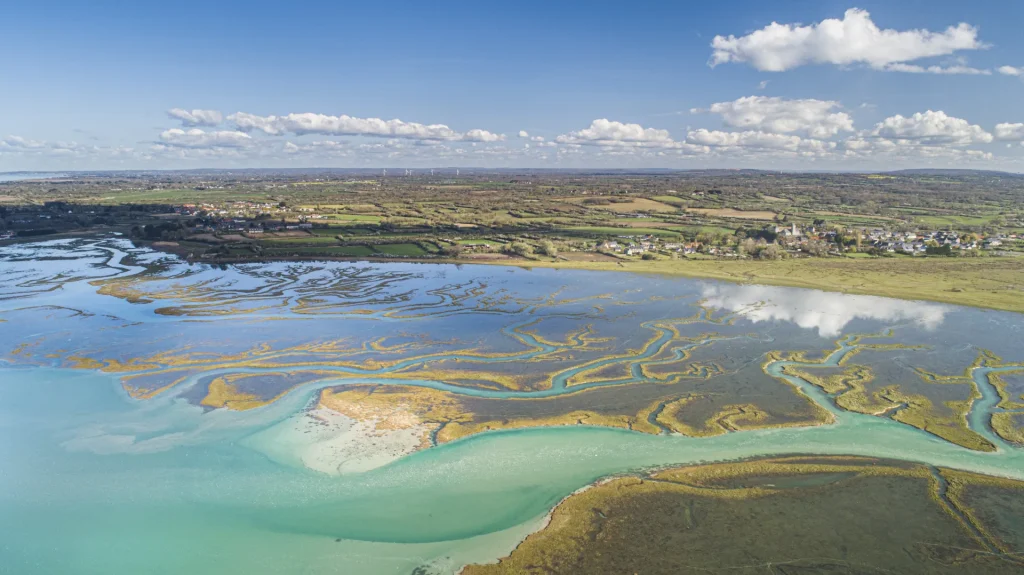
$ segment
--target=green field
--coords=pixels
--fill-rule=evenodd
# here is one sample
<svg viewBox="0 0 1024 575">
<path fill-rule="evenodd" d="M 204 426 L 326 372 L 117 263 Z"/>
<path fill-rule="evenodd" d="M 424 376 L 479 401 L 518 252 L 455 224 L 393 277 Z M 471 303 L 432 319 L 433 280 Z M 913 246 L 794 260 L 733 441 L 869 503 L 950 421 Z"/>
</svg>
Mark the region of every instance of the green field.
<svg viewBox="0 0 1024 575">
<path fill-rule="evenodd" d="M 915 219 L 929 226 L 940 228 L 944 228 L 947 226 L 959 227 L 968 226 L 982 226 L 989 225 L 994 219 L 998 217 L 998 213 L 990 216 L 959 216 L 955 215 L 935 216 L 915 216 Z"/>
<path fill-rule="evenodd" d="M 337 244 L 338 240 L 332 236 L 327 236 L 312 235 L 302 237 L 298 236 L 292 237 L 264 237 L 260 238 L 260 242 L 265 245 L 321 245 Z"/>
<path fill-rule="evenodd" d="M 602 236 L 636 236 L 649 235 L 665 237 L 680 237 L 679 233 L 668 229 L 648 228 L 625 228 L 611 227 L 589 226 L 579 226 L 575 227 L 558 228 L 562 232 L 574 233 L 577 235 L 585 235 L 590 234 Z"/>
<path fill-rule="evenodd" d="M 321 236 L 328 236 L 332 237 L 343 234 L 347 232 L 353 228 L 343 227 L 331 227 L 329 228 L 315 228 L 310 230 L 314 235 Z"/>
<path fill-rule="evenodd" d="M 730 235 L 735 233 L 736 229 L 716 226 L 684 225 L 682 226 L 674 226 L 668 229 L 682 233 L 689 237 L 694 237 L 698 234 L 703 233 L 725 235 Z"/>
<path fill-rule="evenodd" d="M 325 247 L 266 248 L 264 252 L 267 256 L 276 257 L 285 257 L 293 255 L 302 256 L 345 257 L 352 257 L 371 256 L 375 254 L 374 250 L 367 246 L 329 246 Z"/>
<path fill-rule="evenodd" d="M 493 247 L 500 247 L 506 244 L 503 242 L 495 240 L 483 239 L 461 239 L 456 241 L 457 244 L 464 245 L 470 245 L 474 244 L 478 245 L 482 244 L 487 245 Z"/>
<path fill-rule="evenodd" d="M 417 244 L 406 243 L 400 244 L 383 244 L 374 246 L 375 250 L 380 253 L 389 255 L 398 256 L 416 257 L 425 255 L 428 253 Z"/>
</svg>

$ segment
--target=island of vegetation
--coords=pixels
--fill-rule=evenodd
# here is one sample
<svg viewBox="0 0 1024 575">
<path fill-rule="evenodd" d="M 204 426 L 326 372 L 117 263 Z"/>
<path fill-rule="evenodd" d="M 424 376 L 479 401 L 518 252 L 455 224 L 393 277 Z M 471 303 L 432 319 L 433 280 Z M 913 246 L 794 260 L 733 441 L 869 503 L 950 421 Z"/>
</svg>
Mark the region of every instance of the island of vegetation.
<svg viewBox="0 0 1024 575">
<path fill-rule="evenodd" d="M 694 574 L 714 572 L 803 574 L 810 573 L 1003 574 L 1024 569 L 1024 561 L 1016 551 L 1024 544 L 1016 521 L 1024 512 L 1024 483 L 934 467 L 865 458 L 796 456 L 667 469 L 606 479 L 567 498 L 552 511 L 546 525 L 496 564 L 466 566 L 462 575 L 521 574 L 662 573 Z"/>
</svg>

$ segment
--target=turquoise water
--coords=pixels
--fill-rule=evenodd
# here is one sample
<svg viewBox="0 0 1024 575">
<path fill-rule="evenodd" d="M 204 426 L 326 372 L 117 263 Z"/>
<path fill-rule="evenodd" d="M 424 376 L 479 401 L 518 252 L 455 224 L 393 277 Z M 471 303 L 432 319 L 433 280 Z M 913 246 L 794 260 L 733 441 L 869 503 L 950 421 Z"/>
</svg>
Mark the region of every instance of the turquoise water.
<svg viewBox="0 0 1024 575">
<path fill-rule="evenodd" d="M 556 347 L 524 335 L 530 351 L 503 344 L 511 330 L 541 316 L 596 325 L 613 339 L 591 356 L 624 350 L 655 335 L 654 343 L 629 356 L 631 361 L 679 357 L 673 349 L 691 346 L 725 365 L 760 364 L 767 349 L 817 349 L 832 366 L 853 349 L 847 335 L 895 329 L 901 342 L 927 344 L 928 350 L 893 352 L 916 365 L 960 374 L 978 350 L 953 348 L 966 338 L 1011 362 L 1024 360 L 1012 341 L 1022 325 L 1020 315 L 775 288 L 748 293 L 749 287 L 639 276 L 407 265 L 360 267 L 356 281 L 326 265 L 293 278 L 252 270 L 185 269 L 120 244 L 47 244 L 18 253 L 53 256 L 42 262 L 10 258 L 0 266 L 0 342 L 8 351 L 25 342 L 37 342 L 32 356 L 12 354 L 0 372 L 0 573 L 406 573 L 427 564 L 433 572 L 451 572 L 466 562 L 490 560 L 509 552 L 561 498 L 599 478 L 649 467 L 790 453 L 859 455 L 893 458 L 1024 479 L 1024 452 L 995 438 L 986 422 L 999 399 L 987 378 L 991 371 L 1011 368 L 982 366 L 971 373 L 983 397 L 972 405 L 968 424 L 999 447 L 993 454 L 970 451 L 890 419 L 845 412 L 815 386 L 781 372 L 786 361 L 767 366 L 772 385 L 788 386 L 834 415 L 834 424 L 728 433 L 708 438 L 642 434 L 622 430 L 580 426 L 489 432 L 417 452 L 370 471 L 330 477 L 268 455 L 268 432 L 304 409 L 322 386 L 356 383 L 396 383 L 387 375 L 434 360 L 410 357 L 384 369 L 330 368 L 338 377 L 292 389 L 275 402 L 251 411 L 205 410 L 187 397 L 213 375 L 260 371 L 252 367 L 207 369 L 148 401 L 130 399 L 115 374 L 59 367 L 62 355 L 135 357 L 145 352 L 197 344 L 234 350 L 271 340 L 279 347 L 343 335 L 358 342 L 385 333 L 429 332 L 443 343 L 430 342 L 413 355 L 444 354 L 450 337 L 510 351 L 504 359 L 476 358 L 452 348 L 447 357 L 535 370 L 531 361 Z M 146 273 L 159 282 L 215 286 L 187 304 L 220 310 L 259 307 L 258 311 L 210 317 L 153 313 L 183 300 L 170 298 L 134 304 L 98 293 L 92 280 Z M 397 383 L 435 387 L 478 398 L 546 397 L 622 383 L 617 380 L 564 387 L 581 369 L 572 362 L 553 379 L 551 390 L 523 391 L 470 388 L 430 379 L 403 379 Z M 693 332 L 718 332 L 717 339 L 674 344 L 649 324 L 665 318 L 690 316 L 698 296 L 719 300 L 720 322 Z M 430 290 L 458 284 L 517 294 L 514 304 L 484 296 L 430 296 Z M 341 291 L 328 316 L 304 316 L 296 311 L 296 299 Z M 368 290 L 378 271 L 402 275 L 402 281 Z M 612 312 L 610 300 L 585 298 L 610 292 L 619 300 L 638 302 Z M 713 385 L 740 385 L 739 371 L 727 370 Z M 659 385 L 645 382 L 633 363 L 628 369 L 630 385 Z M 288 369 L 325 368 L 296 360 Z M 560 304 L 539 305 L 557 291 Z M 353 306 L 373 313 L 342 314 Z"/>
</svg>

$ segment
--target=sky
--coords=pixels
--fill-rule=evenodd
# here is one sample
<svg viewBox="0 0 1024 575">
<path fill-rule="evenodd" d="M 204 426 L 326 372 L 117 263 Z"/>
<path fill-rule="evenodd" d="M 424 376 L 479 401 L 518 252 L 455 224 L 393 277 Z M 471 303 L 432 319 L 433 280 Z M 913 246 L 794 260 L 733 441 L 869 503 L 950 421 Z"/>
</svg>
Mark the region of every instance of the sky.
<svg viewBox="0 0 1024 575">
<path fill-rule="evenodd" d="M 38 0 L 5 4 L 0 41 L 0 171 L 314 167 L 393 168 L 468 167 L 537 168 L 740 168 L 859 171 L 928 167 L 990 169 L 1024 172 L 1024 12 L 1024 2 L 805 0 L 708 2 L 587 1 L 435 2 L 184 1 L 166 3 L 95 0 L 90 2 Z"/>
</svg>

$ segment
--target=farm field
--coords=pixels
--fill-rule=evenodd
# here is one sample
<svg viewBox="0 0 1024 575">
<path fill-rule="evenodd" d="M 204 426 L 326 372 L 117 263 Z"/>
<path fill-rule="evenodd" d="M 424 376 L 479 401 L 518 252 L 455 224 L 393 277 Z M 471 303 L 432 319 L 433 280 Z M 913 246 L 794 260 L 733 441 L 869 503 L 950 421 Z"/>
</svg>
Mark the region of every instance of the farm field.
<svg viewBox="0 0 1024 575">
<path fill-rule="evenodd" d="M 687 211 L 708 216 L 735 219 L 762 220 L 773 220 L 777 214 L 770 211 L 754 211 L 738 210 L 730 208 L 687 208 Z"/>
<path fill-rule="evenodd" d="M 383 178 L 377 173 L 322 173 L 315 182 L 299 173 L 269 174 L 261 178 L 202 173 L 132 179 L 115 174 L 0 183 L 0 196 L 16 200 L 0 208 L 4 223 L 18 236 L 119 232 L 198 261 L 258 261 L 264 258 L 350 258 L 467 261 L 535 266 L 622 269 L 923 299 L 1005 309 L 1021 309 L 1020 265 L 1024 242 L 1018 235 L 1024 230 L 1024 178 L 978 174 L 812 174 L 693 172 L 654 174 L 542 173 L 523 177 L 493 173 Z M 958 251 L 955 257 L 925 257 L 923 243 L 939 230 L 951 230 L 939 239 L 973 242 L 975 249 Z M 917 238 L 916 257 L 904 256 L 899 238 Z"/>
</svg>

